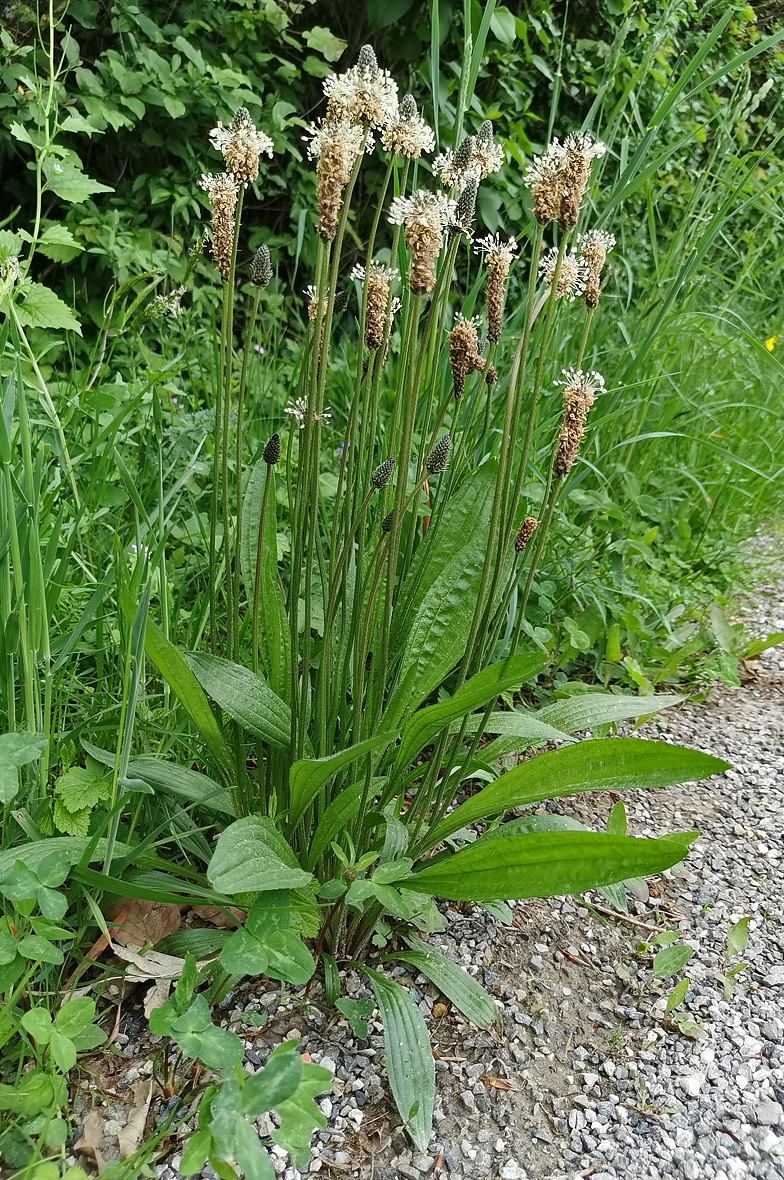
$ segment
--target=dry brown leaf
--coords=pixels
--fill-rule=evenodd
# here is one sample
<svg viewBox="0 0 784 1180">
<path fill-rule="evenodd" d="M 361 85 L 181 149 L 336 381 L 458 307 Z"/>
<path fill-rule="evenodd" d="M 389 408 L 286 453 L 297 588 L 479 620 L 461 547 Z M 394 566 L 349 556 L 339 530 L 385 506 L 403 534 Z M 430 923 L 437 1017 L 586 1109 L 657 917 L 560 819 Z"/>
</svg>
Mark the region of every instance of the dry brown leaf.
<svg viewBox="0 0 784 1180">
<path fill-rule="evenodd" d="M 156 981 L 149 989 L 145 995 L 143 1007 L 145 1017 L 149 1019 L 151 1012 L 164 1004 L 168 998 L 171 987 L 172 980 L 165 979 Z"/>
<path fill-rule="evenodd" d="M 103 1112 L 101 1108 L 95 1108 L 88 1115 L 83 1125 L 81 1137 L 74 1146 L 74 1152 L 82 1154 L 95 1161 L 99 1172 L 103 1170 L 105 1162 L 101 1149 L 103 1138 Z"/>
<path fill-rule="evenodd" d="M 185 959 L 148 950 L 144 955 L 140 954 L 141 946 L 126 947 L 118 946 L 114 948 L 116 956 L 128 964 L 125 976 L 126 980 L 139 982 L 149 980 L 159 981 L 165 978 L 169 980 L 178 979 L 181 975 Z"/>
<path fill-rule="evenodd" d="M 507 1081 L 505 1079 L 489 1077 L 485 1075 L 480 1075 L 480 1081 L 488 1088 L 503 1091 L 509 1091 L 515 1088 Z"/>
<path fill-rule="evenodd" d="M 112 934 L 113 941 L 123 946 L 138 946 L 156 943 L 164 937 L 179 930 L 181 925 L 181 909 L 179 905 L 135 899 L 121 898 L 114 902 L 106 909 L 105 914 L 108 922 L 117 921 L 118 923 Z"/>
<path fill-rule="evenodd" d="M 141 1144 L 145 1136 L 145 1128 L 153 1091 L 153 1083 L 152 1078 L 138 1082 L 132 1086 L 132 1099 L 133 1107 L 125 1127 L 118 1133 L 118 1139 L 121 1159 L 126 1159 L 134 1153 Z"/>
<path fill-rule="evenodd" d="M 216 905 L 193 906 L 193 913 L 203 920 L 220 929 L 236 929 L 236 924 Z M 247 917 L 246 911 L 232 906 L 224 907 L 240 924 L 244 924 Z"/>
</svg>

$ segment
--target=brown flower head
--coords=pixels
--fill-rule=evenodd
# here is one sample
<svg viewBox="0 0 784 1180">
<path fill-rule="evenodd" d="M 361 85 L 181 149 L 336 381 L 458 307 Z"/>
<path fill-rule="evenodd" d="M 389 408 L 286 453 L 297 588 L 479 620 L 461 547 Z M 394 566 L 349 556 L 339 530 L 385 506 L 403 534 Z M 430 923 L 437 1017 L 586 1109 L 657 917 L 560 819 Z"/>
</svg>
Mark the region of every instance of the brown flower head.
<svg viewBox="0 0 784 1180">
<path fill-rule="evenodd" d="M 435 148 L 435 138 L 431 129 L 419 114 L 415 100 L 411 94 L 406 94 L 397 110 L 387 123 L 382 135 L 382 145 L 394 154 L 410 159 L 417 159 L 424 153 L 430 153 Z"/>
<path fill-rule="evenodd" d="M 499 171 L 504 162 L 504 151 L 494 140 L 491 120 L 486 120 L 481 126 L 475 138 L 474 148 L 470 166 L 477 169 L 480 180 L 486 178 L 489 174 Z"/>
<path fill-rule="evenodd" d="M 525 551 L 527 545 L 538 526 L 538 521 L 534 518 L 529 516 L 525 518 L 515 538 L 514 545 L 515 552 L 519 555 Z"/>
<path fill-rule="evenodd" d="M 563 257 L 557 283 L 556 298 L 566 297 L 571 303 L 576 298 L 584 293 L 588 274 L 588 266 L 581 256 L 573 252 L 566 252 Z M 554 281 L 558 254 L 557 248 L 552 248 L 541 258 L 539 266 L 539 275 L 549 286 Z"/>
<path fill-rule="evenodd" d="M 559 182 L 562 190 L 558 216 L 559 223 L 565 228 L 573 228 L 578 222 L 581 204 L 590 176 L 592 162 L 594 158 L 601 158 L 606 152 L 606 145 L 600 141 L 595 141 L 587 131 L 568 134 L 564 143 L 564 157 Z"/>
<path fill-rule="evenodd" d="M 375 54 L 371 46 L 365 44 L 360 51 L 357 64 L 342 74 L 329 76 L 324 82 L 324 90 L 328 100 L 326 121 L 330 122 L 349 121 L 367 127 L 375 128 L 385 126 L 394 116 L 397 109 L 397 86 L 388 71 L 379 68 Z"/>
<path fill-rule="evenodd" d="M 558 217 L 563 185 L 559 182 L 566 149 L 555 138 L 549 145 L 544 154 L 532 162 L 525 173 L 524 182 L 531 189 L 534 216 L 539 223 L 543 225 L 553 221 Z"/>
<path fill-rule="evenodd" d="M 615 247 L 615 238 L 613 234 L 598 230 L 594 230 L 578 237 L 581 257 L 589 269 L 585 289 L 585 302 L 590 309 L 598 306 L 600 290 L 600 279 L 607 255 Z"/>
<path fill-rule="evenodd" d="M 264 152 L 273 157 L 273 142 L 267 135 L 257 130 L 247 109 L 241 106 L 237 110 L 230 126 L 226 129 L 221 122 L 209 134 L 211 145 L 223 153 L 226 171 L 236 182 L 246 185 L 257 180 L 260 153 Z"/>
<path fill-rule="evenodd" d="M 317 160 L 317 207 L 318 215 L 317 232 L 323 240 L 332 240 L 336 235 L 343 189 L 350 179 L 355 162 L 362 146 L 364 135 L 362 127 L 344 120 L 339 122 L 324 122 L 320 127 L 312 126 L 307 150 L 310 158 Z M 367 150 L 372 150 L 372 141 L 368 140 Z"/>
<path fill-rule="evenodd" d="M 487 278 L 485 294 L 485 303 L 488 319 L 488 336 L 491 342 L 496 343 L 500 339 L 506 284 L 511 265 L 517 254 L 517 247 L 513 237 L 503 242 L 499 235 L 489 235 L 477 243 L 476 250 L 484 255 Z"/>
<path fill-rule="evenodd" d="M 564 381 L 555 382 L 564 386 L 563 393 L 564 416 L 556 447 L 553 469 L 555 475 L 562 477 L 568 474 L 572 467 L 578 453 L 581 441 L 585 433 L 585 425 L 588 413 L 596 398 L 597 393 L 604 391 L 605 385 L 603 377 L 597 372 L 586 373 L 579 369 L 570 368 L 563 370 Z"/>
<path fill-rule="evenodd" d="M 365 333 L 365 341 L 369 350 L 381 347 L 385 337 L 387 309 L 391 284 L 394 279 L 399 277 L 398 271 L 373 260 L 367 272 L 361 264 L 354 267 L 350 277 L 363 282 L 367 281 L 366 293 L 367 297 Z"/>
<path fill-rule="evenodd" d="M 393 224 L 401 224 L 404 228 L 404 239 L 411 255 L 409 278 L 409 289 L 416 294 L 429 294 L 435 283 L 435 262 L 443 244 L 443 230 L 453 214 L 454 203 L 441 194 L 419 189 L 409 197 L 396 197 L 392 203 L 389 219 Z"/>
<path fill-rule="evenodd" d="M 230 273 L 234 232 L 234 222 L 238 193 L 237 183 L 229 176 L 225 174 L 216 175 L 203 174 L 200 181 L 200 187 L 208 193 L 212 211 L 212 256 L 216 267 L 224 281 L 228 281 Z"/>
<path fill-rule="evenodd" d="M 459 401 L 464 395 L 465 379 L 470 372 L 483 371 L 485 367 L 485 361 L 480 354 L 477 332 L 477 319 L 466 320 L 463 316 L 459 316 L 456 324 L 448 334 L 448 355 L 453 378 L 454 397 Z"/>
</svg>

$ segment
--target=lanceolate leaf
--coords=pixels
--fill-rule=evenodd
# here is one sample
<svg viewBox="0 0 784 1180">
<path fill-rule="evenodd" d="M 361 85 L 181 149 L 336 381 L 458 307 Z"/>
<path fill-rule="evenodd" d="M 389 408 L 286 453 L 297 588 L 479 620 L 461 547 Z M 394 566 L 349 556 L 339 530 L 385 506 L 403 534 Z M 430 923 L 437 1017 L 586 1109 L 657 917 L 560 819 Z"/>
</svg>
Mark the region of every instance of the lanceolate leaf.
<svg viewBox="0 0 784 1180">
<path fill-rule="evenodd" d="M 181 652 L 167 640 L 155 623 L 148 616 L 145 634 L 145 651 L 198 728 L 215 761 L 230 780 L 234 773 L 234 759 L 224 740 L 209 704 L 197 680 Z M 120 605 L 129 623 L 133 622 L 136 607 L 126 586 L 121 584 L 119 595 Z"/>
<path fill-rule="evenodd" d="M 643 696 L 618 695 L 592 692 L 573 696 L 565 700 L 555 701 L 537 711 L 535 715 L 538 719 L 568 733 L 573 733 L 596 726 L 652 714 L 677 704 L 686 699 L 681 696 L 662 694 Z"/>
<path fill-rule="evenodd" d="M 90 858 L 92 862 L 103 861 L 106 845 L 105 838 L 94 842 L 93 838 L 60 836 L 12 847 L 0 853 L 0 881 L 11 873 L 17 860 L 21 860 L 30 871 L 35 872 L 43 860 L 53 853 L 65 852 L 71 865 L 77 865 L 90 845 L 96 843 Z M 118 842 L 115 846 L 115 857 L 119 858 L 132 850 L 126 845 Z"/>
<path fill-rule="evenodd" d="M 208 880 L 217 891 L 231 895 L 239 893 L 302 888 L 310 882 L 312 875 L 296 866 L 296 859 L 271 821 L 261 816 L 248 816 L 233 823 L 221 834 L 207 872 Z"/>
<path fill-rule="evenodd" d="M 397 731 L 377 735 L 327 758 L 296 761 L 292 766 L 289 777 L 289 784 L 291 805 L 288 818 L 289 828 L 293 829 L 308 805 L 326 783 L 345 766 L 365 754 L 383 745 L 391 743 L 397 737 Z"/>
<path fill-rule="evenodd" d="M 467 1018 L 483 1029 L 499 1019 L 499 1012 L 492 999 L 474 978 L 443 954 L 414 936 L 405 936 L 410 949 L 390 957 L 410 964 L 434 983 L 455 1005 Z"/>
<path fill-rule="evenodd" d="M 684 858 L 687 850 L 682 843 L 665 840 L 649 840 L 612 836 L 601 833 L 563 831 L 514 835 L 475 844 L 398 883 L 400 888 L 407 888 L 452 900 L 484 901 L 556 896 L 575 893 L 635 876 L 661 872 Z"/>
<path fill-rule="evenodd" d="M 248 603 L 252 605 L 254 594 L 259 527 L 265 482 L 268 474 L 270 483 L 266 508 L 260 576 L 259 633 L 262 663 L 271 687 L 280 698 L 287 702 L 290 690 L 290 635 L 285 605 L 278 578 L 275 473 L 265 462 L 259 461 L 251 472 L 243 506 L 241 546 L 241 568 Z"/>
<path fill-rule="evenodd" d="M 463 655 L 468 637 L 484 559 L 497 467 L 495 460 L 486 463 L 467 480 L 456 496 L 448 502 L 431 540 L 429 533 L 414 560 L 393 617 L 393 659 L 402 654 L 399 687 L 387 707 L 386 719 L 395 725 L 408 708 L 415 708 L 442 680 Z"/>
<path fill-rule="evenodd" d="M 206 653 L 188 653 L 187 660 L 204 691 L 216 701 L 227 714 L 255 736 L 277 749 L 285 750 L 290 746 L 290 709 L 261 678 L 248 669 L 229 660 Z"/>
<path fill-rule="evenodd" d="M 492 665 L 473 677 L 457 691 L 450 700 L 423 709 L 414 714 L 405 729 L 398 752 L 397 767 L 406 769 L 418 752 L 425 747 L 443 727 L 491 700 L 510 688 L 517 688 L 540 672 L 547 663 L 547 659 L 538 653 L 521 655 Z"/>
<path fill-rule="evenodd" d="M 129 776 L 140 779 L 157 789 L 189 803 L 195 803 L 207 809 L 232 816 L 236 816 L 236 809 L 230 793 L 223 785 L 194 770 L 151 756 L 142 756 L 131 761 L 128 770 Z"/>
<path fill-rule="evenodd" d="M 360 967 L 371 983 L 383 1022 L 385 1053 L 390 1086 L 398 1111 L 415 1146 L 424 1151 L 430 1139 L 435 1089 L 435 1073 L 433 1055 L 427 1028 L 421 1013 L 407 992 L 399 985 L 367 967 Z M 411 1112 L 416 1104 L 416 1112 L 411 1118 Z"/>
<path fill-rule="evenodd" d="M 593 790 L 621 790 L 631 788 L 663 788 L 677 783 L 698 780 L 728 770 L 728 764 L 719 759 L 688 748 L 634 738 L 620 738 L 608 740 L 588 740 L 537 756 L 512 769 L 459 807 L 442 821 L 431 834 L 431 848 L 465 825 L 509 809 L 564 795 Z"/>
</svg>

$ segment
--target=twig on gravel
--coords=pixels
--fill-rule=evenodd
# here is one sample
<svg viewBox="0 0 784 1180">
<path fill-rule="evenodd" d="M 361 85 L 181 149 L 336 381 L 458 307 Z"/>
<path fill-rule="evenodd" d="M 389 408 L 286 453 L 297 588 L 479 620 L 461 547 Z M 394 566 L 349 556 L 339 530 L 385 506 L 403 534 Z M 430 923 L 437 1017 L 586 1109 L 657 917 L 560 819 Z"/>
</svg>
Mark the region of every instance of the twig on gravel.
<svg viewBox="0 0 784 1180">
<path fill-rule="evenodd" d="M 590 907 L 603 915 L 621 920 L 640 928 L 656 933 L 660 933 L 660 928 L 643 922 L 630 916 L 614 910 L 592 903 Z"/>
</svg>

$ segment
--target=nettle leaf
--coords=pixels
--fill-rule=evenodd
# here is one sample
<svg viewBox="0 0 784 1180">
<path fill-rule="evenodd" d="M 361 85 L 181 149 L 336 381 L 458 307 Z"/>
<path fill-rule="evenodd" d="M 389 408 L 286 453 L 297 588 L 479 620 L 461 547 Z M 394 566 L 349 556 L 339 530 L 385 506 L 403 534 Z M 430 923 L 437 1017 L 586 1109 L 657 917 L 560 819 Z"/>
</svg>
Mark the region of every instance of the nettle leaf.
<svg viewBox="0 0 784 1180">
<path fill-rule="evenodd" d="M 23 325 L 38 328 L 72 330 L 81 335 L 81 327 L 72 310 L 49 288 L 42 284 L 27 280 L 20 287 L 21 300 L 16 307 L 18 318 Z"/>
<path fill-rule="evenodd" d="M 248 816 L 228 826 L 220 836 L 207 872 L 207 878 L 217 892 L 232 895 L 240 893 L 303 887 L 310 883 L 312 875 L 298 867 L 294 854 L 271 821 L 261 816 Z"/>
<path fill-rule="evenodd" d="M 65 809 L 70 812 L 78 812 L 86 808 L 93 808 L 99 802 L 109 798 L 111 791 L 111 780 L 102 767 L 93 762 L 84 767 L 74 766 L 56 780 L 54 791 Z"/>
<path fill-rule="evenodd" d="M 93 180 L 84 173 L 76 157 L 62 159 L 50 158 L 44 161 L 43 169 L 47 182 L 47 187 L 63 200 L 72 203 L 82 203 L 95 193 L 114 191 L 112 187 Z"/>
<path fill-rule="evenodd" d="M 60 799 L 55 798 L 53 808 L 53 822 L 58 831 L 77 837 L 86 837 L 89 829 L 91 810 L 90 806 L 73 812 L 68 810 Z"/>
<path fill-rule="evenodd" d="M 18 257 L 22 247 L 22 239 L 19 235 L 7 230 L 0 230 L 0 263 L 4 262 L 10 257 Z"/>
</svg>

